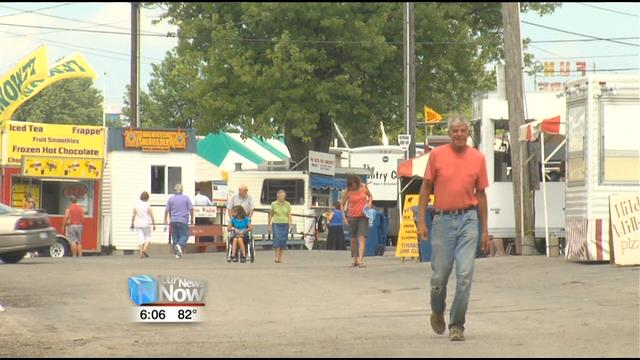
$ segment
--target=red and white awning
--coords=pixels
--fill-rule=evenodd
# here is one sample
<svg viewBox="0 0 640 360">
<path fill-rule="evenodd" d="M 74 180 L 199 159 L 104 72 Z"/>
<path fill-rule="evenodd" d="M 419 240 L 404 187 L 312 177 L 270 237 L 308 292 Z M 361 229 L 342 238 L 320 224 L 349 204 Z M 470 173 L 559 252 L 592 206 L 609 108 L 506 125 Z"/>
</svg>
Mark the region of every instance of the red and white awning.
<svg viewBox="0 0 640 360">
<path fill-rule="evenodd" d="M 519 141 L 536 141 L 542 132 L 550 134 L 566 135 L 566 123 L 562 121 L 560 116 L 555 116 L 555 117 L 547 119 L 533 121 L 524 125 L 520 126 L 519 133 Z"/>
<path fill-rule="evenodd" d="M 429 152 L 418 157 L 406 160 L 398 164 L 397 173 L 398 177 L 417 177 L 422 178 L 426 170 L 427 165 L 429 157 Z"/>
</svg>

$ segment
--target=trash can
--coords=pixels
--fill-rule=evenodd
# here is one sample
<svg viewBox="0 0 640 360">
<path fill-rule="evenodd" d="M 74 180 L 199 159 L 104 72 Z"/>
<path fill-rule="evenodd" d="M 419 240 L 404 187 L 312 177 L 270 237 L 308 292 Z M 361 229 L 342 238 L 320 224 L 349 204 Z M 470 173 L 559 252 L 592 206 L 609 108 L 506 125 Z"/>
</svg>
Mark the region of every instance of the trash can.
<svg viewBox="0 0 640 360">
<path fill-rule="evenodd" d="M 369 228 L 365 249 L 365 256 L 383 256 L 386 248 L 388 225 L 388 219 L 382 211 L 376 211 L 376 214 L 372 224 Z"/>
<path fill-rule="evenodd" d="M 428 241 L 420 239 L 420 248 L 421 262 L 430 262 L 432 255 L 432 248 L 431 241 Z M 434 210 L 433 206 L 429 205 L 425 213 L 425 220 L 427 228 L 429 232 L 429 240 L 431 240 L 431 231 L 434 214 Z M 414 220 L 416 223 L 416 227 L 417 229 L 418 213 L 418 206 L 412 207 L 414 215 Z"/>
</svg>

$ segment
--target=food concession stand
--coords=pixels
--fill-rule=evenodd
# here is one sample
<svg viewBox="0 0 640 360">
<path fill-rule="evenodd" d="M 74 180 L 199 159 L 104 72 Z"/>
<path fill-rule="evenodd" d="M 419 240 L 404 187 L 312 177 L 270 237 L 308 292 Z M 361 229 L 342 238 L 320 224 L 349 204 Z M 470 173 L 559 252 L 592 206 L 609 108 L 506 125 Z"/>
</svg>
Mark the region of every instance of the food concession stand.
<svg viewBox="0 0 640 360">
<path fill-rule="evenodd" d="M 105 149 L 105 127 L 94 126 L 50 124 L 12 121 L 7 121 L 2 129 L 1 164 L 1 196 L 2 202 L 16 208 L 23 208 L 26 193 L 31 193 L 37 208 L 44 210 L 49 214 L 51 223 L 58 233 L 58 243 L 51 247 L 48 253 L 40 255 L 63 256 L 69 254 L 69 244 L 62 230 L 63 217 L 73 195 L 77 197 L 78 203 L 85 211 L 85 220 L 82 238 L 82 247 L 84 252 L 96 252 L 101 250 L 99 245 L 101 214 L 99 205 L 101 201 L 101 183 Z"/>
</svg>

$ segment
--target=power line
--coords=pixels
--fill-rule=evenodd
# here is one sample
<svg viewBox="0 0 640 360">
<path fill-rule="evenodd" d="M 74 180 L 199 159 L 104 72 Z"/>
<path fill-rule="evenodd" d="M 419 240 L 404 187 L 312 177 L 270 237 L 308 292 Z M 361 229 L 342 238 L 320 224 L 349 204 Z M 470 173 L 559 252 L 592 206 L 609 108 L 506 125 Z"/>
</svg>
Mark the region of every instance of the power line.
<svg viewBox="0 0 640 360">
<path fill-rule="evenodd" d="M 559 71 L 537 71 L 536 73 L 540 74 L 541 73 L 572 73 L 593 72 L 606 72 L 627 71 L 636 71 L 640 70 L 640 68 L 611 68 L 609 69 L 596 69 L 598 70 L 590 69 L 581 70 Z"/>
<path fill-rule="evenodd" d="M 48 10 L 65 6 L 69 5 L 74 3 L 61 3 L 63 4 L 58 4 L 34 10 L 23 10 L 19 12 L 15 13 L 0 15 L 0 18 L 4 17 L 8 17 L 28 13 L 33 13 L 37 11 L 41 11 Z M 19 10 L 21 9 L 12 8 L 4 6 L 1 6 L 7 8 L 14 10 Z"/>
<path fill-rule="evenodd" d="M 523 23 L 546 28 L 557 31 L 569 33 L 575 35 L 590 37 L 590 39 L 545 40 L 532 41 L 529 43 L 570 42 L 593 41 L 608 41 L 636 47 L 640 47 L 640 45 L 636 44 L 627 43 L 616 41 L 619 39 L 640 39 L 640 37 L 610 38 L 603 38 L 582 34 L 572 32 L 523 21 Z M 100 30 L 88 30 L 85 28 L 66 28 L 34 25 L 6 23 L 0 23 L 0 26 L 30 28 L 63 31 L 92 33 L 114 35 L 125 35 L 129 36 L 131 32 L 124 32 Z M 287 41 L 292 43 L 311 44 L 334 44 L 355 45 L 376 44 L 401 45 L 402 41 L 391 41 L 375 42 L 371 41 L 327 40 L 297 40 L 291 39 Z M 472 42 L 438 41 L 416 41 L 416 45 L 470 45 L 481 46 Z M 233 41 L 256 42 L 266 42 L 271 43 L 281 41 L 274 39 L 242 38 L 216 38 L 215 41 Z M 175 34 L 145 33 L 141 33 L 140 36 L 145 36 L 165 38 L 176 38 Z"/>
<path fill-rule="evenodd" d="M 635 40 L 640 39 L 640 37 L 618 37 L 614 38 L 606 38 L 598 39 L 600 38 L 590 39 L 592 38 L 586 39 L 573 39 L 551 40 L 544 40 L 532 41 L 529 43 L 556 43 L 579 42 L 585 42 L 600 41 L 623 40 Z"/>
<path fill-rule="evenodd" d="M 535 45 L 529 44 L 529 46 L 533 48 L 546 53 L 557 57 L 561 57 L 561 56 L 555 53 L 544 49 Z"/>
<path fill-rule="evenodd" d="M 122 32 L 102 30 L 89 30 L 81 28 L 66 28 L 46 26 L 32 25 L 22 24 L 0 23 L 0 25 L 12 27 L 34 28 L 36 29 L 59 30 L 64 31 L 77 32 L 96 33 L 100 34 L 123 35 L 130 35 L 130 32 Z M 140 36 L 161 37 L 172 37 L 167 34 L 153 33 L 141 33 Z"/>
<path fill-rule="evenodd" d="M 540 60 L 564 59 L 568 60 L 573 59 L 586 59 L 607 58 L 617 58 L 632 57 L 636 57 L 640 58 L 640 54 L 622 54 L 620 55 L 606 55 L 584 56 L 579 56 L 567 57 L 559 56 L 551 58 L 552 57 L 542 58 L 537 58 Z"/>
<path fill-rule="evenodd" d="M 38 12 L 40 10 L 36 10 L 32 11 L 28 11 L 36 15 L 42 16 L 59 19 L 69 21 L 80 23 L 107 27 L 115 29 L 124 30 L 128 31 L 131 29 L 128 28 L 116 26 L 106 26 L 103 24 L 98 24 L 98 23 L 81 20 L 70 18 L 59 16 L 47 14 L 42 14 Z M 4 5 L 0 5 L 0 7 L 1 7 L 14 10 L 19 10 L 19 9 L 11 7 Z M 153 33 L 153 34 L 164 35 L 164 34 L 157 33 Z"/>
<path fill-rule="evenodd" d="M 24 34 L 20 34 L 7 31 L 3 32 L 9 34 L 14 34 L 14 36 L 5 37 L 1 38 L 0 39 L 5 39 L 19 37 L 31 36 L 38 35 L 38 36 L 45 35 L 62 32 L 67 30 L 53 30 L 55 31 L 40 32 Z M 87 29 L 95 27 L 114 24 L 122 22 L 122 20 L 119 21 L 111 22 L 86 26 L 78 28 L 79 29 Z"/>
<path fill-rule="evenodd" d="M 556 28 L 544 25 L 533 23 L 528 21 L 522 20 L 522 23 L 546 29 L 569 34 L 600 40 L 625 45 L 636 47 L 640 47 L 640 44 L 635 44 L 623 42 L 615 40 L 598 37 L 579 33 L 561 29 Z"/>
<path fill-rule="evenodd" d="M 577 4 L 584 6 L 593 8 L 601 10 L 619 14 L 624 15 L 640 18 L 640 15 L 616 10 L 585 3 L 579 2 Z"/>
</svg>

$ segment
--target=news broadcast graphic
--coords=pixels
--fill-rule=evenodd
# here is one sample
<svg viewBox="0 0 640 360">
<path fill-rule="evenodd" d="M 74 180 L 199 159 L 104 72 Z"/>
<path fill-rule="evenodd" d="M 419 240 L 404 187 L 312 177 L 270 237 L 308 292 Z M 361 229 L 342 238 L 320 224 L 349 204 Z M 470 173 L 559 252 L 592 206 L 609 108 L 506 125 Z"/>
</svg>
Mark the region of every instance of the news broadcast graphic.
<svg viewBox="0 0 640 360">
<path fill-rule="evenodd" d="M 129 296 L 134 305 L 133 312 L 133 320 L 137 322 L 198 322 L 202 320 L 205 305 L 204 300 L 206 292 L 206 285 L 205 281 L 194 280 L 176 276 L 160 276 L 155 279 L 148 275 L 130 276 L 128 280 L 129 290 Z"/>
</svg>

